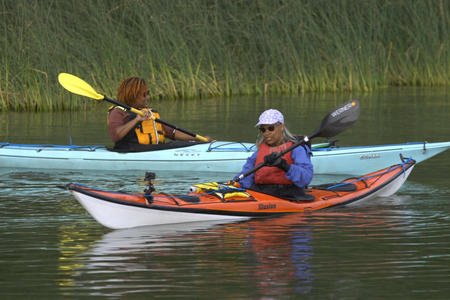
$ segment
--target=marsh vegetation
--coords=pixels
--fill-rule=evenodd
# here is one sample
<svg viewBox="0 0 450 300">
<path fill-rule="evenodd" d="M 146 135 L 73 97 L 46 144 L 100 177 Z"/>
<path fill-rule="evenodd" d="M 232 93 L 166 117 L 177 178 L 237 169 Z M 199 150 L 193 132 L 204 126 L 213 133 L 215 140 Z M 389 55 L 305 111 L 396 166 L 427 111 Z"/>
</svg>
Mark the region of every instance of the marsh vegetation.
<svg viewBox="0 0 450 300">
<path fill-rule="evenodd" d="M 188 98 L 267 94 L 296 94 L 315 92 L 371 91 L 388 86 L 447 86 L 450 82 L 450 55 L 449 51 L 450 1 L 434 0 L 361 1 L 357 0 L 328 1 L 320 0 L 253 1 L 241 0 L 231 1 L 197 0 L 192 1 L 88 0 L 67 1 L 35 0 L 0 0 L 1 33 L 0 111 L 14 110 L 45 111 L 81 109 L 91 102 L 69 94 L 56 82 L 59 72 L 68 72 L 83 78 L 99 91 L 113 97 L 120 81 L 126 76 L 137 75 L 146 78 L 150 86 L 152 98 Z"/>
</svg>

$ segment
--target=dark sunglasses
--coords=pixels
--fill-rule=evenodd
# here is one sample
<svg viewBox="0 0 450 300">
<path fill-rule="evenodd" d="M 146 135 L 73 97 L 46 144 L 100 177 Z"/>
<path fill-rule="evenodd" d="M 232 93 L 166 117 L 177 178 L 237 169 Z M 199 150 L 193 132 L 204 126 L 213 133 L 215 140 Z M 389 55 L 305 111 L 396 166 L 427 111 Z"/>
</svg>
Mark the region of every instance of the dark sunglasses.
<svg viewBox="0 0 450 300">
<path fill-rule="evenodd" d="M 259 129 L 263 134 L 266 130 L 270 131 L 274 131 L 275 127 L 274 125 L 270 125 L 272 126 L 264 127 L 259 127 Z"/>
</svg>

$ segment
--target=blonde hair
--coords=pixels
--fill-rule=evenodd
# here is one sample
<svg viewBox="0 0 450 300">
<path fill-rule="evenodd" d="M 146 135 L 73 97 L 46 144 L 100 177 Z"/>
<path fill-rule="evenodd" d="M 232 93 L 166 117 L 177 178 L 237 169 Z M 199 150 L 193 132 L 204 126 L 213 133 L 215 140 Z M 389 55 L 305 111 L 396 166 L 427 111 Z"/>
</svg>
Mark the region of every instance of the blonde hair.
<svg viewBox="0 0 450 300">
<path fill-rule="evenodd" d="M 117 97 L 118 101 L 128 105 L 133 106 L 136 99 L 142 92 L 147 90 L 147 85 L 144 79 L 136 76 L 132 76 L 127 78 L 122 81 L 118 88 Z"/>
</svg>

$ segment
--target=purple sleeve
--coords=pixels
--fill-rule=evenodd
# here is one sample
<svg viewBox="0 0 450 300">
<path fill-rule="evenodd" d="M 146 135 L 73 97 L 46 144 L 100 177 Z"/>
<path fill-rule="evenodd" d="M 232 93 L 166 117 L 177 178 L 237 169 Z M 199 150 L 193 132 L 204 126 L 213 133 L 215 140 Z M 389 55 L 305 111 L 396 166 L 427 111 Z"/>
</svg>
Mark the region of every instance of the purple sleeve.
<svg viewBox="0 0 450 300">
<path fill-rule="evenodd" d="M 304 187 L 308 185 L 312 181 L 313 175 L 313 166 L 310 158 L 312 154 L 310 148 L 307 146 L 304 147 L 300 146 L 292 150 L 291 156 L 294 162 L 291 166 L 289 170 L 286 174 L 286 177 L 290 180 L 296 185 L 300 187 Z"/>
<path fill-rule="evenodd" d="M 241 172 L 238 176 L 235 177 L 235 179 L 240 175 L 250 170 L 255 167 L 256 158 L 257 154 L 257 151 L 256 151 L 248 158 Z M 252 174 L 248 176 L 239 181 L 240 186 L 244 188 L 249 188 L 254 182 L 254 174 Z"/>
</svg>

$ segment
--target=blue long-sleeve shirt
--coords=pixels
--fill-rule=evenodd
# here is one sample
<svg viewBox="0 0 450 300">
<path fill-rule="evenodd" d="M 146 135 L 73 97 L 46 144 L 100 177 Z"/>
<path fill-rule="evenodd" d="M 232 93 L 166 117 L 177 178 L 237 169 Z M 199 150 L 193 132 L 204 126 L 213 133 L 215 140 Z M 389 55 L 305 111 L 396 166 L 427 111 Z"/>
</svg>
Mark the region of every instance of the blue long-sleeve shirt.
<svg viewBox="0 0 450 300">
<path fill-rule="evenodd" d="M 300 146 L 292 150 L 291 157 L 294 162 L 290 167 L 289 171 L 286 173 L 286 177 L 291 181 L 297 186 L 302 188 L 308 185 L 312 181 L 313 175 L 313 166 L 310 158 L 312 155 L 311 149 L 307 146 L 304 147 Z M 256 152 L 248 158 L 240 174 L 239 175 L 244 173 L 254 168 L 258 151 Z M 254 183 L 254 173 L 239 181 L 241 187 L 246 188 L 251 187 Z"/>
</svg>

